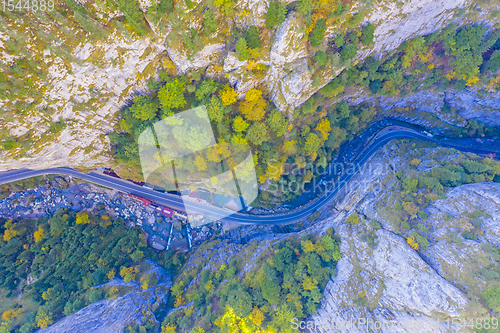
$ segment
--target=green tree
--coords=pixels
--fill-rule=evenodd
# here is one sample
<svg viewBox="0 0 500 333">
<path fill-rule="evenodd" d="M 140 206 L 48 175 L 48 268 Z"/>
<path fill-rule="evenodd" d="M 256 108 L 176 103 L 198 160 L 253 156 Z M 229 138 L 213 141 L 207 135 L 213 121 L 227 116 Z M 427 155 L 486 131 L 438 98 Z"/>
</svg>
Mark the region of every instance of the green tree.
<svg viewBox="0 0 500 333">
<path fill-rule="evenodd" d="M 316 47 L 320 45 L 322 43 L 326 29 L 326 19 L 322 18 L 322 19 L 317 20 L 311 32 L 309 37 L 310 37 L 311 46 Z"/>
<path fill-rule="evenodd" d="M 280 301 L 280 287 L 277 283 L 273 282 L 267 278 L 266 277 L 261 285 L 262 295 L 269 303 L 274 304 L 278 304 Z"/>
<path fill-rule="evenodd" d="M 158 92 L 158 97 L 161 105 L 163 109 L 164 114 L 169 114 L 171 111 L 171 109 L 179 108 L 185 106 L 187 102 L 186 103 L 185 97 L 183 92 L 184 90 L 184 83 L 176 79 L 174 81 L 166 83 Z"/>
<path fill-rule="evenodd" d="M 247 41 L 243 38 L 241 38 L 237 41 L 236 46 L 236 52 L 238 59 L 238 60 L 243 61 L 247 60 L 249 58 L 250 54 L 249 50 L 247 46 Z"/>
<path fill-rule="evenodd" d="M 252 299 L 251 295 L 247 292 L 243 290 L 239 289 L 234 289 L 228 292 L 227 305 L 231 307 L 236 315 L 240 317 L 245 317 L 249 316 L 252 312 L 253 308 L 252 303 Z"/>
<path fill-rule="evenodd" d="M 337 113 L 340 119 L 345 119 L 349 117 L 350 113 L 350 111 L 348 103 L 345 101 L 341 101 L 337 106 Z"/>
<path fill-rule="evenodd" d="M 265 20 L 267 28 L 271 28 L 277 25 L 283 23 L 286 17 L 286 6 L 284 2 L 279 1 L 277 2 L 271 2 L 269 6 L 268 10 L 266 14 L 266 20 Z"/>
<path fill-rule="evenodd" d="M 500 50 L 495 50 L 490 57 L 490 58 L 487 63 L 487 71 L 496 71 L 500 66 Z"/>
<path fill-rule="evenodd" d="M 134 102 L 130 108 L 130 111 L 134 117 L 142 121 L 153 119 L 156 115 L 158 109 L 158 105 L 157 101 L 153 99 L 149 94 L 144 96 L 140 95 L 135 97 L 134 98 Z"/>
<path fill-rule="evenodd" d="M 310 154 L 311 153 L 317 152 L 321 146 L 321 140 L 316 133 L 309 133 L 305 142 L 304 147 L 304 151 Z"/>
<path fill-rule="evenodd" d="M 233 129 L 234 131 L 239 133 L 245 131 L 249 126 L 249 124 L 240 116 L 238 116 L 234 118 L 233 123 Z"/>
<path fill-rule="evenodd" d="M 246 137 L 246 139 L 256 145 L 258 145 L 263 144 L 261 143 L 270 139 L 270 137 L 268 132 L 268 128 L 264 122 L 257 122 L 253 124 L 252 124 L 248 130 Z"/>
<path fill-rule="evenodd" d="M 118 6 L 120 10 L 124 15 L 128 22 L 132 27 L 139 35 L 143 35 L 147 33 L 147 27 L 145 21 L 144 16 L 140 8 L 139 3 L 135 0 L 117 0 Z"/>
<path fill-rule="evenodd" d="M 356 45 L 352 44 L 348 44 L 343 47 L 340 53 L 340 56 L 343 61 L 346 61 L 352 59 L 356 56 L 358 50 Z"/>
<path fill-rule="evenodd" d="M 337 35 L 335 41 L 335 46 L 340 48 L 341 47 L 343 46 L 345 42 L 344 39 L 344 35 L 340 33 L 338 34 Z"/>
<path fill-rule="evenodd" d="M 364 26 L 361 30 L 362 33 L 361 42 L 364 46 L 368 46 L 373 42 L 375 27 L 373 24 L 369 23 L 368 24 Z"/>
<path fill-rule="evenodd" d="M 212 79 L 205 79 L 199 86 L 196 90 L 195 95 L 198 100 L 203 100 L 207 97 L 214 93 L 217 90 L 218 86 L 216 82 Z"/>
<path fill-rule="evenodd" d="M 174 7 L 174 1 L 172 0 L 160 0 L 157 6 L 157 13 L 161 14 L 165 14 L 173 11 Z"/>
<path fill-rule="evenodd" d="M 409 176 L 405 178 L 403 182 L 403 187 L 405 191 L 409 193 L 413 193 L 416 192 L 418 184 L 418 179 L 413 179 Z"/>
<path fill-rule="evenodd" d="M 328 61 L 328 57 L 326 53 L 322 51 L 320 51 L 316 53 L 315 58 L 316 61 L 319 66 L 325 66 Z"/>
<path fill-rule="evenodd" d="M 499 313 L 500 311 L 500 286 L 491 286 L 483 292 L 482 297 L 489 308 L 491 308 L 494 312 Z"/>
<path fill-rule="evenodd" d="M 144 258 L 144 254 L 143 251 L 139 250 L 136 250 L 130 255 L 131 259 L 137 262 Z"/>
<path fill-rule="evenodd" d="M 214 96 L 212 96 L 207 105 L 207 112 L 209 117 L 211 121 L 217 122 L 221 122 L 223 119 L 225 111 L 225 108 L 222 102 L 218 97 Z"/>
<path fill-rule="evenodd" d="M 250 26 L 246 34 L 245 39 L 248 46 L 248 47 L 253 49 L 261 47 L 261 43 L 258 30 L 257 27 L 252 25 L 253 26 Z"/>
<path fill-rule="evenodd" d="M 218 27 L 218 23 L 213 12 L 209 9 L 207 9 L 204 14 L 204 19 L 203 23 L 204 27 L 204 32 L 206 36 L 210 36 L 217 31 Z"/>
<path fill-rule="evenodd" d="M 297 3 L 297 10 L 302 14 L 307 14 L 312 11 L 313 5 L 313 1 L 311 0 L 299 0 Z"/>
<path fill-rule="evenodd" d="M 278 110 L 277 109 L 273 109 L 268 119 L 267 120 L 268 125 L 269 124 L 270 128 L 276 132 L 278 137 L 279 137 L 285 134 L 287 130 L 287 122 L 285 118 L 282 113 Z"/>
</svg>

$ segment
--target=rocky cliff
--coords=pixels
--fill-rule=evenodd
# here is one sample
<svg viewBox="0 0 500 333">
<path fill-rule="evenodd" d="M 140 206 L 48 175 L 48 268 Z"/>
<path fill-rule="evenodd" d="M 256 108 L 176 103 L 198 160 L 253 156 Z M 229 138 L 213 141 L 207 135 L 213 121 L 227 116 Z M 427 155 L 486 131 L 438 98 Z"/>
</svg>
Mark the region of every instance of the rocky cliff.
<svg viewBox="0 0 500 333">
<path fill-rule="evenodd" d="M 442 332 L 455 331 L 460 328 L 450 324 L 452 319 L 484 315 L 486 311 L 478 300 L 482 291 L 488 287 L 500 269 L 493 246 L 498 247 L 500 232 L 500 183 L 481 183 L 459 186 L 448 191 L 445 198 L 439 199 L 426 208 L 429 217 L 421 222 L 427 227 L 430 245 L 415 251 L 400 234 L 390 216 L 395 214 L 394 195 L 398 190 L 393 171 L 408 170 L 408 158 L 399 153 L 397 145 L 392 145 L 373 159 L 366 168 L 354 180 L 344 199 L 333 206 L 333 215 L 314 227 L 318 234 L 331 225 L 342 238 L 342 257 L 338 264 L 338 275 L 327 284 L 319 313 L 308 320 L 314 323 L 326 323 L 330 325 L 312 329 L 311 332 L 369 332 L 363 322 L 371 323 L 370 327 L 384 323 L 384 327 L 374 331 L 387 332 Z M 465 217 L 474 212 L 480 216 L 478 222 L 482 231 L 476 240 L 466 239 L 461 236 L 465 224 L 471 221 Z M 423 154 L 421 168 L 425 170 L 439 163 L 432 156 L 431 149 Z M 360 225 L 351 225 L 344 222 L 345 217 L 356 211 L 362 217 Z M 356 327 L 349 327 L 353 322 L 358 323 Z M 451 158 L 452 154 L 443 158 Z"/>
<path fill-rule="evenodd" d="M 106 38 L 72 44 L 75 39 L 52 35 L 63 31 L 67 35 L 84 33 L 72 26 L 44 25 L 53 41 L 49 49 L 43 49 L 45 44 L 32 46 L 15 31 L 22 31 L 26 26 L 10 23 L 11 30 L 0 31 L 0 59 L 9 66 L 21 56 L 12 54 L 12 41 L 16 39 L 30 49 L 33 55 L 47 66 L 45 84 L 31 76 L 43 97 L 40 101 L 29 99 L 30 111 L 12 113 L 0 123 L 2 135 L 18 137 L 29 134 L 33 141 L 31 147 L 23 147 L 23 152 L 14 156 L 6 151 L 1 151 L 0 170 L 25 167 L 40 168 L 63 165 L 75 167 L 92 168 L 110 163 L 109 140 L 107 136 L 117 121 L 118 112 L 135 92 L 144 92 L 147 79 L 156 75 L 160 67 L 172 73 L 182 73 L 198 69 L 206 69 L 207 75 L 228 79 L 236 87 L 241 98 L 250 87 L 261 86 L 278 108 L 286 113 L 299 106 L 343 69 L 343 65 L 322 71 L 313 68 L 315 50 L 308 48 L 303 18 L 295 13 L 295 1 L 288 1 L 288 13 L 284 22 L 262 36 L 263 45 L 259 52 L 257 62 L 266 66 L 266 71 L 257 75 L 250 71 L 248 61 L 237 61 L 234 52 L 234 41 L 230 29 L 243 30 L 250 25 L 264 26 L 268 3 L 264 1 L 240 0 L 233 6 L 237 14 L 232 22 L 219 25 L 219 31 L 203 42 L 203 46 L 193 54 L 189 54 L 179 39 L 192 28 L 201 29 L 202 14 L 180 4 L 175 16 L 166 21 L 156 22 L 146 15 L 153 34 L 149 38 L 127 33 L 117 20 L 123 15 L 117 10 L 109 12 L 102 9 L 102 4 L 97 4 L 91 8 L 110 32 Z M 490 4 L 471 5 L 470 0 L 437 1 L 423 0 L 413 0 L 395 3 L 386 1 L 378 2 L 368 9 L 359 4 L 353 4 L 348 16 L 360 11 L 368 13 L 360 23 L 372 22 L 376 25 L 374 45 L 360 50 L 355 63 L 370 55 L 380 56 L 394 49 L 406 39 L 442 28 L 453 20 L 460 23 L 479 22 L 493 25 L 498 21 L 492 13 L 496 8 Z M 484 118 L 485 122 L 495 124 L 494 116 L 483 117 L 486 109 L 496 108 L 496 104 L 480 102 L 460 113 L 466 117 Z M 49 123 L 66 120 L 66 128 L 56 134 L 51 134 Z M 338 26 L 329 28 L 326 35 L 331 37 L 340 31 L 344 33 L 346 20 L 341 20 Z M 475 95 L 457 97 L 451 102 L 460 105 L 464 102 L 472 103 Z M 7 108 L 16 100 L 1 100 L 0 105 Z M 145 1 L 140 4 L 145 13 L 153 2 Z M 66 22 L 64 18 L 56 15 L 59 22 Z M 58 48 L 64 42 L 64 51 Z"/>
<path fill-rule="evenodd" d="M 144 290 L 137 282 L 132 282 L 126 283 L 122 280 L 117 278 L 101 286 L 95 288 L 105 288 L 114 287 L 128 291 L 122 296 L 103 300 L 90 304 L 77 312 L 58 321 L 52 325 L 45 329 L 41 329 L 36 332 L 41 333 L 84 332 L 107 332 L 120 333 L 124 332 L 126 327 L 135 323 L 142 324 L 144 317 L 149 316 L 155 317 L 152 312 L 162 304 L 166 303 L 168 291 L 172 283 L 166 272 L 160 267 L 153 262 L 149 262 L 150 266 L 146 273 L 155 273 L 159 283 Z"/>
</svg>

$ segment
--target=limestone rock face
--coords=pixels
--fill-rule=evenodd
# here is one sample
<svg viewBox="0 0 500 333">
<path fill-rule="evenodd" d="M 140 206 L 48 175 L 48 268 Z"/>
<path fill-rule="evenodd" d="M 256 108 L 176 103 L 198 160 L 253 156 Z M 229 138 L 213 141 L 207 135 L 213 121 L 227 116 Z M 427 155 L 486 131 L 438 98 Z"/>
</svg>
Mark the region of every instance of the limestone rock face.
<svg viewBox="0 0 500 333">
<path fill-rule="evenodd" d="M 348 186 L 346 196 L 334 205 L 333 216 L 311 227 L 314 233 L 320 234 L 329 227 L 333 227 L 341 239 L 342 258 L 337 264 L 337 275 L 330 280 L 325 289 L 319 312 L 307 320 L 311 327 L 318 326 L 309 332 L 369 332 L 367 325 L 383 325 L 370 331 L 385 332 L 442 332 L 457 331 L 460 327 L 448 326 L 447 318 L 465 318 L 475 311 L 483 311 L 478 301 L 482 291 L 499 277 L 500 266 L 497 261 L 499 255 L 491 248 L 500 246 L 500 183 L 480 183 L 460 186 L 447 191 L 445 199 L 439 199 L 424 210 L 430 217 L 420 223 L 430 231 L 426 235 L 431 244 L 416 251 L 408 245 L 405 238 L 399 235 L 390 218 L 391 211 L 395 203 L 393 199 L 394 192 L 400 191 L 394 177 L 393 170 L 405 170 L 405 157 L 390 143 L 367 164 L 351 181 L 355 185 Z M 482 231 L 476 240 L 464 239 L 461 233 L 467 229 L 468 223 L 480 223 Z M 436 165 L 433 155 L 434 149 L 428 149 L 422 156 L 419 171 L 423 172 Z M 349 225 L 343 221 L 354 211 L 365 217 L 359 225 Z M 382 229 L 374 230 L 369 221 L 377 221 Z M 372 244 L 367 239 L 374 236 Z"/>
<path fill-rule="evenodd" d="M 138 282 L 132 282 L 126 283 L 122 280 L 116 278 L 101 287 L 109 287 L 113 286 L 126 288 L 129 292 L 123 296 L 112 299 L 105 299 L 91 304 L 71 315 L 63 318 L 47 328 L 36 331 L 38 333 L 92 332 L 101 333 L 122 333 L 128 325 L 135 323 L 140 324 L 143 317 L 143 310 L 152 313 L 161 304 L 166 302 L 169 288 L 171 287 L 172 283 L 170 278 L 164 270 L 154 262 L 147 260 L 150 265 L 146 272 L 154 274 L 160 283 L 143 291 Z"/>
<path fill-rule="evenodd" d="M 396 107 L 408 107 L 435 114 L 441 121 L 457 126 L 465 126 L 468 119 L 474 119 L 489 126 L 500 126 L 500 93 L 495 92 L 480 96 L 475 88 L 473 89 L 469 88 L 461 92 L 453 89 L 449 89 L 445 91 L 428 90 L 409 94 L 403 97 L 384 96 L 370 97 L 363 92 L 358 92 L 345 98 L 349 103 L 356 104 L 366 101 L 371 101 L 378 100 L 382 109 L 389 110 Z M 464 118 L 458 121 L 450 114 L 441 112 L 445 103 L 457 109 L 458 114 Z"/>
<path fill-rule="evenodd" d="M 92 304 L 80 310 L 76 313 L 60 320 L 46 329 L 37 331 L 40 333 L 84 332 L 105 332 L 122 333 L 128 325 L 134 322 L 139 322 L 142 317 L 142 310 L 146 304 L 153 304 L 155 299 L 152 291 L 147 292 L 130 294 L 114 299 L 102 300 Z"/>
<path fill-rule="evenodd" d="M 405 40 L 416 36 L 430 33 L 447 25 L 453 18 L 455 9 L 465 7 L 471 0 L 419 0 L 415 1 L 410 1 L 385 3 L 381 6 L 376 6 L 367 20 L 377 24 L 374 41 L 375 45 L 373 49 L 370 53 L 375 54 L 380 54 L 397 48 Z"/>
<path fill-rule="evenodd" d="M 167 48 L 167 52 L 170 58 L 174 63 L 178 71 L 183 72 L 183 73 L 192 68 L 204 68 L 211 64 L 215 60 L 220 56 L 220 54 L 224 49 L 226 45 L 220 44 L 208 44 L 203 49 L 195 54 L 193 59 L 187 59 L 185 55 L 178 50 L 171 47 Z"/>
</svg>

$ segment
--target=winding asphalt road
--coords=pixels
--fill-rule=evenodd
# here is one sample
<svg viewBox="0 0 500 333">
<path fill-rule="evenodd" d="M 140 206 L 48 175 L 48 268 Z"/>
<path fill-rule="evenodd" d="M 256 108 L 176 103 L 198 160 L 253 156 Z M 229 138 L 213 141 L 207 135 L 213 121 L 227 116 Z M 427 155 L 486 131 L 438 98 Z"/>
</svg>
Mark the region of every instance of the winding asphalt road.
<svg viewBox="0 0 500 333">
<path fill-rule="evenodd" d="M 242 224 L 283 224 L 295 222 L 304 219 L 339 196 L 347 184 L 376 151 L 392 140 L 397 139 L 415 138 L 438 143 L 441 146 L 453 148 L 461 151 L 474 153 L 480 155 L 486 155 L 493 154 L 500 157 L 500 151 L 495 151 L 463 147 L 447 143 L 442 140 L 427 136 L 411 129 L 390 129 L 385 133 L 379 135 L 356 159 L 353 163 L 356 167 L 355 172 L 345 173 L 325 190 L 324 195 L 309 204 L 294 210 L 279 214 L 255 215 L 234 212 L 207 204 L 188 200 L 183 201 L 179 196 L 159 192 L 138 186 L 133 183 L 94 172 L 87 173 L 81 173 L 71 168 L 63 167 L 40 170 L 21 169 L 8 171 L 0 173 L 0 184 L 16 181 L 46 174 L 63 174 L 70 175 L 83 180 L 103 186 L 142 197 L 176 209 L 195 212 L 213 219 Z"/>
</svg>

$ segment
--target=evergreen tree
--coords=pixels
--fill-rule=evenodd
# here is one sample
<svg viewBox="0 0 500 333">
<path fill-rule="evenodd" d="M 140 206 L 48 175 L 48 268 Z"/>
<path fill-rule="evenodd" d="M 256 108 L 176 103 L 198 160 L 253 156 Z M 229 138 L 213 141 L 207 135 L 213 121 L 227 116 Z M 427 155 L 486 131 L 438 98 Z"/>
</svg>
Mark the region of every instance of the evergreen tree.
<svg viewBox="0 0 500 333">
<path fill-rule="evenodd" d="M 283 23 L 286 17 L 286 6 L 284 2 L 271 2 L 269 6 L 268 10 L 266 14 L 266 24 L 267 28 L 271 28 L 277 25 Z"/>
<path fill-rule="evenodd" d="M 249 58 L 250 54 L 249 50 L 248 49 L 246 40 L 242 38 L 241 38 L 237 41 L 236 46 L 236 53 L 238 57 L 238 60 L 243 61 L 247 60 Z"/>
<path fill-rule="evenodd" d="M 326 19 L 321 19 L 317 20 L 310 34 L 310 38 L 311 46 L 316 47 L 320 45 L 324 38 L 324 36 L 326 29 Z"/>
<path fill-rule="evenodd" d="M 246 35 L 245 39 L 248 47 L 253 49 L 258 48 L 262 45 L 259 43 L 261 43 L 257 27 L 252 25 L 253 26 L 250 26 L 246 34 Z"/>
</svg>

